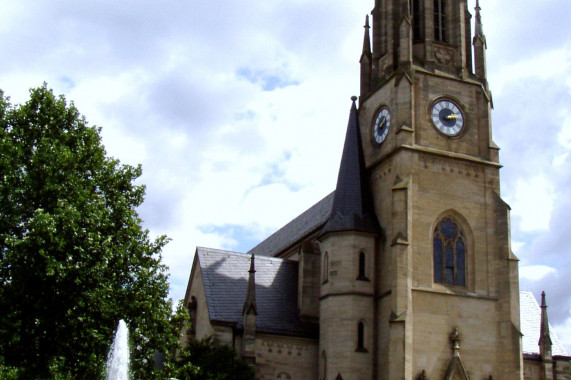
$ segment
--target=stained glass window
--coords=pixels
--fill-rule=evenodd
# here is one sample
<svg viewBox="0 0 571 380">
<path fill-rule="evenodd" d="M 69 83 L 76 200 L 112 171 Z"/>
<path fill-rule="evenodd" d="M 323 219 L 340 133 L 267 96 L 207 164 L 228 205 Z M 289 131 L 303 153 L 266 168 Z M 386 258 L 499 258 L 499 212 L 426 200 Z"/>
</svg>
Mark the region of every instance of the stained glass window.
<svg viewBox="0 0 571 380">
<path fill-rule="evenodd" d="M 433 242 L 434 282 L 451 285 L 466 286 L 466 237 L 460 226 L 451 217 L 446 217 L 439 222 L 434 231 Z"/>
</svg>

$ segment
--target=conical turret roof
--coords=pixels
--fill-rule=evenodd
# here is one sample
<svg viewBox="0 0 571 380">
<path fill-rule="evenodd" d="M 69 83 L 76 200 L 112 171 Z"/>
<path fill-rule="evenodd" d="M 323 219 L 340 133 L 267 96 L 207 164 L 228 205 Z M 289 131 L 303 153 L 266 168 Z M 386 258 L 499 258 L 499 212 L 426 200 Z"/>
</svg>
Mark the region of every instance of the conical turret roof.
<svg viewBox="0 0 571 380">
<path fill-rule="evenodd" d="M 332 232 L 353 231 L 378 234 L 379 229 L 376 217 L 373 210 L 372 198 L 369 189 L 367 179 L 361 140 L 358 115 L 356 103 L 357 97 L 352 97 L 353 102 L 350 113 L 345 141 L 331 213 L 327 222 L 323 228 L 321 235 Z"/>
</svg>

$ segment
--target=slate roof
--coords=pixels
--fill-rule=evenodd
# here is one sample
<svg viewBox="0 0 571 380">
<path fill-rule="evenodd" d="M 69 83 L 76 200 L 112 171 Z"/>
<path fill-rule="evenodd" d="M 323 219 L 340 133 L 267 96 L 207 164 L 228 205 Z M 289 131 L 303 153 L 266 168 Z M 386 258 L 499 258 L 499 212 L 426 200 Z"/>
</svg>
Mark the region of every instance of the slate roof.
<svg viewBox="0 0 571 380">
<path fill-rule="evenodd" d="M 358 114 L 356 104 L 357 97 L 352 97 L 353 102 L 351 107 L 344 146 L 333 203 L 331 214 L 321 233 L 323 235 L 330 232 L 351 231 L 363 232 L 376 234 L 380 231 L 374 211 L 366 173 L 364 157 L 361 141 Z"/>
<path fill-rule="evenodd" d="M 521 330 L 523 334 L 522 341 L 523 354 L 539 354 L 539 342 L 541 323 L 541 309 L 532 292 L 526 291 L 520 291 L 520 314 Z M 560 342 L 551 326 L 550 327 L 550 335 L 552 343 L 552 355 L 568 356 L 564 347 Z"/>
<path fill-rule="evenodd" d="M 328 219 L 331 212 L 334 196 L 334 191 L 300 215 L 253 248 L 247 253 L 259 256 L 274 256 L 303 238 L 321 229 Z"/>
<path fill-rule="evenodd" d="M 298 263 L 284 259 L 261 256 L 257 256 L 255 262 L 255 287 L 257 310 L 256 331 L 281 335 L 318 338 L 318 325 L 303 323 L 298 317 L 297 302 Z M 197 247 L 197 255 L 200 269 L 202 274 L 210 320 L 214 322 L 233 324 L 239 328 L 243 328 L 243 319 L 242 312 L 245 300 L 250 266 L 250 255 L 239 253 L 207 248 Z"/>
</svg>

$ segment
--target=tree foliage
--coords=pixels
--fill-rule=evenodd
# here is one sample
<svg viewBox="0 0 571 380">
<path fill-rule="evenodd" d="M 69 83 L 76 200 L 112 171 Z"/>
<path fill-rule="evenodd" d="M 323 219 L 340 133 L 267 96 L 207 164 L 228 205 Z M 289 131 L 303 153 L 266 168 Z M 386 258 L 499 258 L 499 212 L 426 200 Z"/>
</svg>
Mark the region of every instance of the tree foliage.
<svg viewBox="0 0 571 380">
<path fill-rule="evenodd" d="M 131 331 L 133 367 L 136 377 L 149 377 L 153 370 L 152 356 L 157 352 L 169 352 L 175 339 L 169 332 L 170 302 L 168 298 L 167 268 L 161 262 L 161 251 L 168 240 L 163 236 L 151 241 L 147 230 L 142 228 L 136 209 L 143 201 L 145 187 L 134 183 L 141 174 L 141 168 L 122 164 L 117 160 L 108 157 L 101 142 L 100 129 L 90 126 L 72 103 L 68 104 L 63 96 L 56 97 L 45 85 L 30 91 L 30 100 L 24 104 L 13 106 L 0 90 L 0 368 L 6 372 L 13 371 L 21 378 L 55 378 L 54 373 L 63 373 L 75 378 L 99 378 L 102 374 L 107 352 L 118 320 L 125 319 Z"/>
<path fill-rule="evenodd" d="M 171 370 L 171 376 L 181 380 L 255 380 L 255 373 L 252 367 L 238 358 L 236 352 L 232 347 L 222 344 L 216 344 L 211 336 L 200 340 L 192 338 L 189 338 L 186 346 L 179 354 L 174 362 L 170 364 Z"/>
</svg>

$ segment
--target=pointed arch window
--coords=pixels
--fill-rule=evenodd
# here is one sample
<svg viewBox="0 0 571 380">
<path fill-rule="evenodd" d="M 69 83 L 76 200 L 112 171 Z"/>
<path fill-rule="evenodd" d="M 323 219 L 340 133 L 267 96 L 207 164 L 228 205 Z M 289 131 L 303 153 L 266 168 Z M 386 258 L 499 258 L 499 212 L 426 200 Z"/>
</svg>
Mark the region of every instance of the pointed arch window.
<svg viewBox="0 0 571 380">
<path fill-rule="evenodd" d="M 364 281 L 369 281 L 369 280 L 366 275 L 366 256 L 365 252 L 362 251 L 359 253 L 358 274 L 357 280 Z"/>
<path fill-rule="evenodd" d="M 356 351 L 359 352 L 368 352 L 368 351 L 365 347 L 364 343 L 365 333 L 365 327 L 364 322 L 360 321 L 358 324 L 357 329 L 357 344 Z"/>
<path fill-rule="evenodd" d="M 410 6 L 412 19 L 413 35 L 413 42 L 417 42 L 422 40 L 422 35 L 421 33 L 422 29 L 421 24 L 422 26 L 421 7 L 421 0 L 410 0 Z"/>
<path fill-rule="evenodd" d="M 433 238 L 434 281 L 436 283 L 440 283 L 449 285 L 466 286 L 466 260 L 467 250 L 466 237 L 459 223 L 450 217 L 445 217 L 439 221 L 434 231 Z"/>
<path fill-rule="evenodd" d="M 192 336 L 196 336 L 197 315 L 197 310 L 198 306 L 196 297 L 192 295 L 190 303 L 189 301 L 187 308 L 188 308 L 189 313 L 190 321 L 190 331 L 189 331 Z"/>
<path fill-rule="evenodd" d="M 323 258 L 322 278 L 322 283 L 326 283 L 328 281 L 329 267 L 329 261 L 328 252 L 325 252 Z"/>
<path fill-rule="evenodd" d="M 434 0 L 434 40 L 442 42 L 447 42 L 447 29 L 446 0 Z"/>
</svg>

